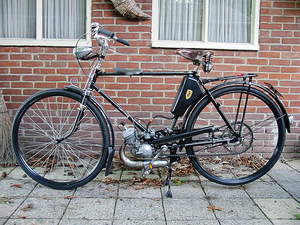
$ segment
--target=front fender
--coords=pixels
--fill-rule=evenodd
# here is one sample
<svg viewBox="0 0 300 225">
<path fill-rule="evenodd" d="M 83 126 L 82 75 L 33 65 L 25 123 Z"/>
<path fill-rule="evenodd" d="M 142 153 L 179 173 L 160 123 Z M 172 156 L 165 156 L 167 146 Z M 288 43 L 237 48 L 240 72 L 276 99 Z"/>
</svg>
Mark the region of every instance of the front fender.
<svg viewBox="0 0 300 225">
<path fill-rule="evenodd" d="M 106 165 L 106 169 L 105 176 L 108 176 L 110 171 L 110 168 L 112 164 L 113 157 L 115 153 L 115 136 L 112 123 L 110 118 L 107 112 L 100 102 L 93 96 L 89 96 L 88 98 L 97 106 L 102 114 L 106 120 L 110 131 L 110 142 L 108 151 L 108 155 Z M 69 91 L 70 91 L 74 92 L 83 96 L 84 95 L 84 91 L 73 85 L 69 85 L 71 86 L 65 86 L 65 88 Z"/>
</svg>

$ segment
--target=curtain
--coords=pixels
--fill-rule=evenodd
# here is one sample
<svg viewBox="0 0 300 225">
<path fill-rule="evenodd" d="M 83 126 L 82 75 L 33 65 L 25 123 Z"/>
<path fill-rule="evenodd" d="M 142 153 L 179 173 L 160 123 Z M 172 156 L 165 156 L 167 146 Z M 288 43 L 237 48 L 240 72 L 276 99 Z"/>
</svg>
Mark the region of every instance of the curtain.
<svg viewBox="0 0 300 225">
<path fill-rule="evenodd" d="M 159 40 L 169 40 L 192 41 L 202 41 L 202 32 L 208 32 L 208 42 L 221 42 L 244 43 L 250 43 L 251 21 L 251 12 L 252 0 L 207 0 L 209 4 L 208 15 L 208 27 L 203 27 L 202 21 L 203 11 L 203 0 L 159 0 Z"/>
<path fill-rule="evenodd" d="M 208 41 L 215 42 L 221 42 L 244 43 L 250 43 L 251 21 L 251 12 L 252 0 L 209 0 L 209 13 L 208 36 Z"/>
<path fill-rule="evenodd" d="M 86 31 L 85 25 L 86 23 L 86 4 L 84 0 L 43 0 L 43 38 L 68 39 L 76 39 Z"/>
<path fill-rule="evenodd" d="M 0 38 L 36 38 L 36 0 L 0 0 Z"/>
<path fill-rule="evenodd" d="M 159 0 L 159 40 L 170 40 L 193 41 L 201 41 L 202 31 L 202 14 L 203 0 Z"/>
</svg>

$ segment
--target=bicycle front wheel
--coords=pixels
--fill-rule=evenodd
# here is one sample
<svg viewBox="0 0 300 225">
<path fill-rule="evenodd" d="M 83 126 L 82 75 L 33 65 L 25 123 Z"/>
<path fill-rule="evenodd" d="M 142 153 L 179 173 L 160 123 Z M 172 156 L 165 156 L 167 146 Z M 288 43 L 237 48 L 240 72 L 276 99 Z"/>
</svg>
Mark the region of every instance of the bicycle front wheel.
<svg viewBox="0 0 300 225">
<path fill-rule="evenodd" d="M 202 134 L 186 140 L 191 146 L 187 148 L 187 153 L 191 155 L 190 160 L 197 171 L 209 180 L 222 184 L 229 185 L 239 185 L 251 182 L 261 177 L 271 169 L 278 159 L 284 146 L 286 132 L 282 113 L 275 103 L 270 97 L 259 90 L 251 87 L 248 93 L 248 86 L 228 86 L 215 91 L 212 94 L 215 99 L 217 108 L 208 96 L 202 99 L 191 115 L 187 127 L 187 131 L 198 129 L 208 126 L 213 126 L 214 131 L 210 133 Z M 222 111 L 231 126 L 239 135 L 235 135 L 225 122 L 216 108 Z"/>
<path fill-rule="evenodd" d="M 85 184 L 95 178 L 102 169 L 106 161 L 109 142 L 109 135 L 106 123 L 102 115 L 94 104 L 90 101 L 86 101 L 86 106 L 83 114 L 79 114 L 83 97 L 78 94 L 61 89 L 53 89 L 40 92 L 29 98 L 20 108 L 15 117 L 12 128 L 12 145 L 18 162 L 24 171 L 32 178 L 43 185 L 56 189 L 72 189 Z M 76 123 L 76 129 L 73 128 Z"/>
</svg>

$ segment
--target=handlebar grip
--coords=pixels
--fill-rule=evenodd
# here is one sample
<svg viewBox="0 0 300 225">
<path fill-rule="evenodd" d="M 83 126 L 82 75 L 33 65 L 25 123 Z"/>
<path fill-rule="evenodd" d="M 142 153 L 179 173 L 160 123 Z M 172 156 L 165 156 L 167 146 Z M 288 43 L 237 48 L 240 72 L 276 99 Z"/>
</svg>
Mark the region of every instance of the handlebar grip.
<svg viewBox="0 0 300 225">
<path fill-rule="evenodd" d="M 98 30 L 98 32 L 103 34 L 111 38 L 112 38 L 117 41 L 125 45 L 129 46 L 130 44 L 129 42 L 123 39 L 119 38 L 116 35 L 115 37 L 115 33 L 112 32 L 101 27 Z"/>
</svg>

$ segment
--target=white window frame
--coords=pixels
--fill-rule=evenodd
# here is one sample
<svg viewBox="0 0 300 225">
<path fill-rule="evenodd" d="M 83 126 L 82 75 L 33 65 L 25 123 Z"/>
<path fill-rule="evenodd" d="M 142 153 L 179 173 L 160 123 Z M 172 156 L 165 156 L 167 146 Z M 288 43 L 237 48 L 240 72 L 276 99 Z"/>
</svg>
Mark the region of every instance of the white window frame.
<svg viewBox="0 0 300 225">
<path fill-rule="evenodd" d="M 42 19 L 42 10 L 43 4 L 42 0 L 36 0 L 36 38 L 0 38 L 0 45 L 7 46 L 35 46 L 66 47 L 72 47 L 76 45 L 77 39 L 47 39 L 42 37 L 43 28 Z M 86 33 L 90 33 L 91 15 L 91 8 L 92 0 L 86 0 Z M 80 41 L 80 45 L 91 46 L 91 37 L 90 35 L 86 35 L 85 39 Z"/>
<path fill-rule="evenodd" d="M 207 33 L 208 25 L 208 12 L 209 0 L 204 0 L 204 5 L 203 20 L 202 41 L 180 41 L 160 40 L 158 39 L 159 35 L 159 5 L 158 0 L 152 0 L 152 26 L 151 47 L 160 48 L 190 48 L 205 49 L 228 50 L 255 50 L 255 51 L 259 50 L 259 41 L 258 43 L 259 35 L 259 20 L 260 4 L 260 0 L 252 0 L 251 31 L 250 43 L 241 43 L 209 42 Z"/>
</svg>

